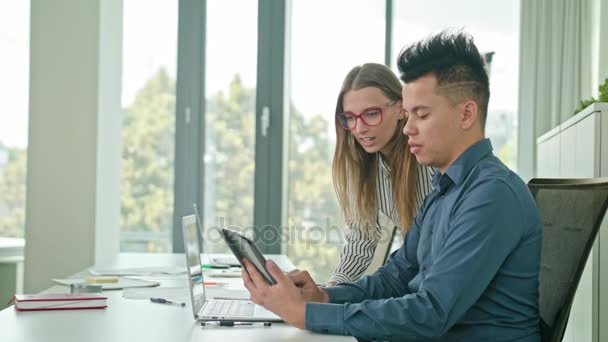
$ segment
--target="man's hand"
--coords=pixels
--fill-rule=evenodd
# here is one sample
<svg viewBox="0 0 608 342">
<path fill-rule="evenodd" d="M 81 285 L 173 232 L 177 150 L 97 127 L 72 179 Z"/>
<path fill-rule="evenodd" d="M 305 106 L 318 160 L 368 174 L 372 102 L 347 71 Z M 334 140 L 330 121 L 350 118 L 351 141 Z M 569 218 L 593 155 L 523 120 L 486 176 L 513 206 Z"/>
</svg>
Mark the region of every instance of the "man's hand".
<svg viewBox="0 0 608 342">
<path fill-rule="evenodd" d="M 293 282 L 301 291 L 302 297 L 304 301 L 309 302 L 318 302 L 325 303 L 329 302 L 329 298 L 327 292 L 320 288 L 314 281 L 310 275 L 308 271 L 301 271 L 297 270 L 288 273 L 287 275 Z"/>
<path fill-rule="evenodd" d="M 301 329 L 305 329 L 305 301 L 300 290 L 289 277 L 285 275 L 273 261 L 267 261 L 266 266 L 271 275 L 278 283 L 274 285 L 269 285 L 262 276 L 253 264 L 244 259 L 243 262 L 245 266 L 242 271 L 243 280 L 245 286 L 250 293 L 253 302 L 263 307 L 276 314 L 288 323 Z"/>
</svg>

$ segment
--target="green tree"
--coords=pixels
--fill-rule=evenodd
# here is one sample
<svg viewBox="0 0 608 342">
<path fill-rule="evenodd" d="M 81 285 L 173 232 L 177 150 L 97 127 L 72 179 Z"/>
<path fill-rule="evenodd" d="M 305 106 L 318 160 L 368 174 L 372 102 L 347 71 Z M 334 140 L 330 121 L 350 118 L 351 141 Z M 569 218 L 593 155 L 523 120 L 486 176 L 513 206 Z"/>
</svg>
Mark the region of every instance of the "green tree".
<svg viewBox="0 0 608 342">
<path fill-rule="evenodd" d="M 303 269 L 308 269 L 316 279 L 322 281 L 326 280 L 336 264 L 342 244 L 340 240 L 330 238 L 342 236 L 334 234 L 330 236 L 330 232 L 339 233 L 344 225 L 333 187 L 331 176 L 332 143 L 329 138 L 328 129 L 329 121 L 319 115 L 307 118 L 292 105 L 289 144 L 289 219 L 290 231 L 294 233 L 286 247 L 288 254 L 294 263 Z"/>
<path fill-rule="evenodd" d="M 0 236 L 7 237 L 24 237 L 25 215 L 26 177 L 27 149 L 5 147 L 0 142 L 0 150 L 7 154 L 6 164 L 0 166 Z"/>
<path fill-rule="evenodd" d="M 330 144 L 328 134 L 328 121 L 319 116 L 307 118 L 291 105 L 291 121 L 289 139 L 289 158 L 288 162 L 289 178 L 288 205 L 289 227 L 284 227 L 284 234 L 293 233 L 285 239 L 287 252 L 298 267 L 314 267 L 317 274 L 326 277 L 334 266 L 339 252 L 340 245 L 325 243 L 326 234 L 320 233 L 328 224 L 338 226 L 341 222 L 339 210 L 336 203 L 331 182 L 331 165 Z M 208 100 L 206 118 L 205 188 L 208 195 L 205 201 L 205 227 L 222 225 L 237 229 L 249 228 L 253 221 L 253 198 L 255 142 L 255 89 L 243 86 L 240 78 L 237 74 L 229 85 L 227 94 L 219 92 Z M 227 252 L 224 245 L 217 237 L 207 234 L 210 249 L 215 252 Z M 312 231 L 303 229 L 303 225 L 309 228 L 315 226 L 316 240 L 306 239 Z"/>
<path fill-rule="evenodd" d="M 121 181 L 122 223 L 125 231 L 170 231 L 173 201 L 173 160 L 175 95 L 173 82 L 164 70 L 160 70 L 138 93 L 134 102 L 126 111 L 123 135 L 123 165 Z M 227 92 L 219 92 L 207 99 L 205 119 L 206 138 L 204 187 L 205 193 L 203 220 L 207 229 L 207 246 L 214 252 L 227 252 L 224 243 L 215 236 L 209 236 L 209 227 L 222 225 L 237 229 L 250 228 L 253 222 L 255 155 L 255 89 L 244 86 L 237 74 L 230 83 Z M 286 233 L 293 229 L 296 233 L 293 239 L 286 240 L 286 250 L 294 262 L 300 267 L 314 269 L 316 275 L 326 278 L 336 262 L 341 244 L 328 241 L 324 230 L 330 226 L 336 229 L 342 225 L 340 212 L 336 202 L 331 179 L 331 151 L 333 147 L 328 134 L 329 121 L 320 116 L 306 117 L 292 105 L 288 148 L 289 190 L 288 206 L 289 226 Z M 147 250 L 164 250 L 161 246 L 148 243 Z"/>
<path fill-rule="evenodd" d="M 172 224 L 173 198 L 175 122 L 175 82 L 169 76 L 165 69 L 160 69 L 143 87 L 136 95 L 133 103 L 125 110 L 122 134 L 121 202 L 121 225 L 123 232 L 143 232 L 164 233 L 169 237 Z M 168 251 L 168 243 L 161 245 L 153 241 L 147 242 L 146 251 Z"/>
<path fill-rule="evenodd" d="M 516 156 L 517 154 L 517 137 L 515 132 L 510 139 L 501 147 L 497 154 L 500 160 L 512 170 L 516 170 L 517 164 Z"/>
<path fill-rule="evenodd" d="M 255 142 L 255 89 L 243 87 L 240 77 L 236 75 L 229 85 L 228 93 L 219 92 L 207 101 L 207 109 L 205 118 L 206 136 L 205 167 L 205 192 L 208 196 L 205 200 L 205 216 L 204 220 L 207 226 L 215 226 L 220 225 L 229 226 L 241 230 L 252 225 L 253 219 L 253 199 Z M 214 251 L 228 251 L 224 247 L 224 242 L 213 239 L 217 243 L 212 246 Z"/>
</svg>

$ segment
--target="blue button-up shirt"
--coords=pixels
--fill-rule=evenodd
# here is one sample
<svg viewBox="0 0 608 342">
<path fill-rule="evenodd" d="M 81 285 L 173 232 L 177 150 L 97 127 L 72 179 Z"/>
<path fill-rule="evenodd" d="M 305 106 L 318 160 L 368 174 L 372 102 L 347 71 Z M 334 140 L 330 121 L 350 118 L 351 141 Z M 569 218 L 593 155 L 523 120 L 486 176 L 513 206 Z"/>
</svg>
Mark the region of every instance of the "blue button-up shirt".
<svg viewBox="0 0 608 342">
<path fill-rule="evenodd" d="M 351 335 L 369 339 L 390 340 L 483 341 L 539 341 L 538 282 L 541 242 L 541 224 L 535 203 L 525 183 L 492 154 L 492 146 L 487 138 L 469 147 L 443 174 L 436 172 L 433 179 L 434 190 L 425 200 L 403 244 L 377 272 L 354 283 L 328 288 L 330 303 L 306 303 L 306 329 L 321 333 Z"/>
</svg>

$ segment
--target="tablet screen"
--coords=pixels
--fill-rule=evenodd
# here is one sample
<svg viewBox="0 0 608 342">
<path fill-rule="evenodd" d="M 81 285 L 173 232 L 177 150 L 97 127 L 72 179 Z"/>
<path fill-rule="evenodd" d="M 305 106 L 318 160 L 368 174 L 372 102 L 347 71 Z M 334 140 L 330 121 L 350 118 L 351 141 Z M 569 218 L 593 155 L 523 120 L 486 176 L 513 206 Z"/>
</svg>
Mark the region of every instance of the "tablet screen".
<svg viewBox="0 0 608 342">
<path fill-rule="evenodd" d="M 251 240 L 237 232 L 227 229 L 222 229 L 222 236 L 239 262 L 242 264 L 242 259 L 245 258 L 254 265 L 268 283 L 272 285 L 277 283 L 266 267 L 266 260 L 263 255 Z"/>
</svg>

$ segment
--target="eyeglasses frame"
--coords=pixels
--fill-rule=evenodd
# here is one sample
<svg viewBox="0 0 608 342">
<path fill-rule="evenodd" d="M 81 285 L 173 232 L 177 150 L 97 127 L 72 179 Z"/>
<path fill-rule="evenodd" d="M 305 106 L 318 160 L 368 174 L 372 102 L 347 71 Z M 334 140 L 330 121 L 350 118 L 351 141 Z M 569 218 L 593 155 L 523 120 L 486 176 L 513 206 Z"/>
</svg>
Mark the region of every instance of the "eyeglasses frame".
<svg viewBox="0 0 608 342">
<path fill-rule="evenodd" d="M 350 111 L 343 112 L 335 115 L 336 120 L 340 126 L 345 130 L 350 131 L 354 130 L 357 126 L 359 119 L 360 119 L 362 123 L 369 127 L 374 127 L 378 126 L 383 122 L 384 114 L 384 108 L 388 108 L 400 100 L 398 99 L 396 100 L 390 101 L 385 104 L 381 106 L 376 106 L 367 108 L 358 114 L 354 113 Z M 377 124 L 371 125 L 366 122 L 365 121 L 362 116 L 366 113 L 373 110 L 377 110 L 380 114 L 380 120 Z M 339 121 L 341 120 L 340 116 L 343 116 L 347 114 L 355 117 L 355 125 L 351 128 L 347 128 Z"/>
</svg>

